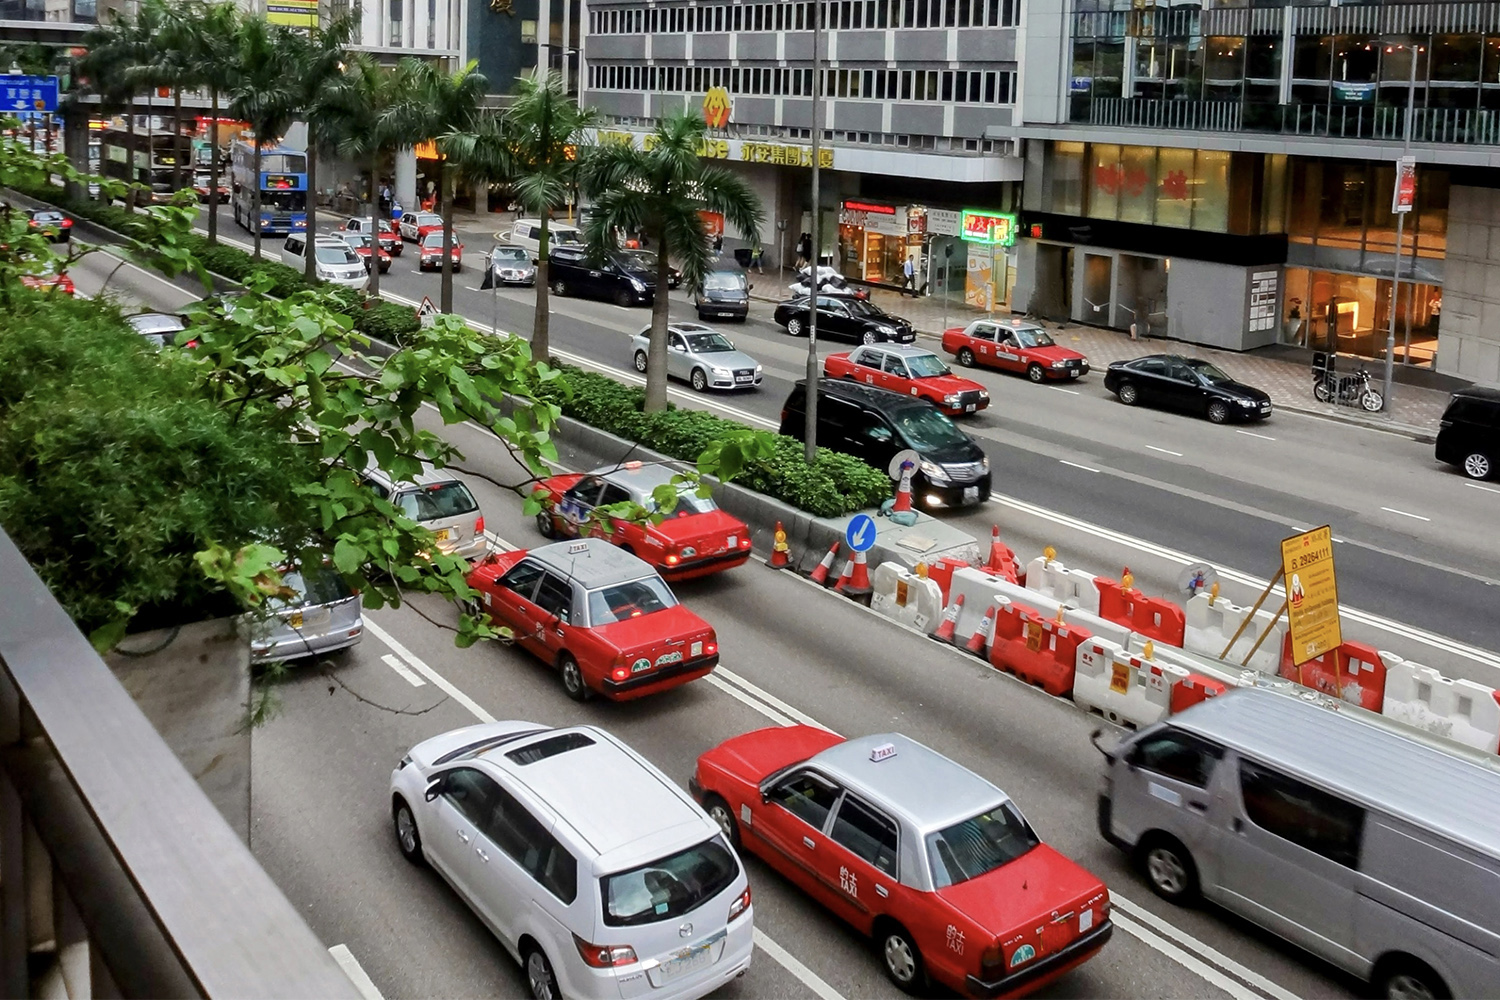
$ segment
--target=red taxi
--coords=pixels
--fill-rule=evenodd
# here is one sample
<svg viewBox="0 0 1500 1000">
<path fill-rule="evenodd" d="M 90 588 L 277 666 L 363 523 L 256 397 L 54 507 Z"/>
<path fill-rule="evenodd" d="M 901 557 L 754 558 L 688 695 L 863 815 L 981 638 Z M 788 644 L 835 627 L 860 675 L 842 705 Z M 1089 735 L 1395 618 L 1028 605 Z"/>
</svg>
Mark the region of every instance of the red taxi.
<svg viewBox="0 0 1500 1000">
<path fill-rule="evenodd" d="M 418 268 L 422 271 L 441 268 L 443 253 L 443 234 L 440 227 L 437 231 L 425 233 L 420 239 Z M 451 271 L 461 272 L 463 245 L 455 239 L 451 248 Z"/>
<path fill-rule="evenodd" d="M 375 252 L 374 242 L 370 236 L 365 234 L 346 231 L 338 231 L 337 235 L 345 241 L 360 259 L 368 272 L 371 268 L 372 257 Z M 387 273 L 391 265 L 392 255 L 382 246 L 378 251 L 379 270 L 381 274 Z"/>
<path fill-rule="evenodd" d="M 432 212 L 416 212 L 403 215 L 398 225 L 398 232 L 403 240 L 419 243 L 423 242 L 424 237 L 433 232 L 441 232 L 443 224 L 442 216 Z"/>
<path fill-rule="evenodd" d="M 701 756 L 689 788 L 732 843 L 758 856 L 853 926 L 874 937 L 888 977 L 907 992 L 922 993 L 932 980 L 969 997 L 1023 996 L 1054 980 L 1096 955 L 1112 934 L 1109 891 L 1098 878 L 1042 842 L 1004 792 L 969 770 L 905 736 L 890 734 L 848 740 L 818 728 L 795 726 L 764 729 L 732 738 Z"/>
<path fill-rule="evenodd" d="M 20 274 L 20 280 L 25 287 L 42 291 L 52 291 L 71 296 L 76 292 L 74 281 L 67 273 L 55 273 L 50 266 L 41 274 Z"/>
<path fill-rule="evenodd" d="M 959 364 L 965 367 L 978 365 L 1025 373 L 1032 382 L 1041 383 L 1048 379 L 1076 379 L 1087 373 L 1090 367 L 1085 355 L 1057 344 L 1042 326 L 1017 318 L 1008 323 L 986 319 L 972 321 L 967 327 L 947 329 L 942 338 L 942 349 L 955 356 Z"/>
<path fill-rule="evenodd" d="M 913 346 L 887 344 L 861 347 L 851 352 L 828 355 L 824 363 L 824 377 L 847 379 L 926 399 L 948 416 L 957 416 L 985 409 L 991 401 L 987 390 L 975 381 L 953 374 L 945 362 L 931 351 Z"/>
<path fill-rule="evenodd" d="M 590 538 L 504 553 L 490 553 L 468 576 L 469 585 L 480 592 L 480 607 L 495 624 L 511 628 L 517 644 L 558 670 L 566 693 L 581 702 L 596 693 L 612 700 L 628 700 L 675 687 L 709 674 L 719 661 L 717 638 L 712 626 L 679 603 L 669 587 L 648 564 L 601 539 Z"/>
<path fill-rule="evenodd" d="M 395 223 L 389 219 L 381 218 L 378 221 L 378 241 L 381 249 L 394 256 L 401 256 L 404 245 Z M 370 235 L 376 232 L 370 217 L 349 217 L 345 223 L 341 231 Z"/>
<path fill-rule="evenodd" d="M 676 508 L 659 523 L 651 525 L 611 518 L 612 531 L 606 535 L 598 522 L 591 524 L 589 534 L 607 539 L 651 564 L 664 578 L 675 581 L 696 578 L 743 565 L 751 554 L 751 536 L 745 523 L 718 508 L 711 498 L 699 498 L 691 487 L 679 492 Z M 607 466 L 587 474 L 567 474 L 543 480 L 533 493 L 546 505 L 537 516 L 537 528 L 545 538 L 578 537 L 590 513 L 595 507 L 633 501 L 652 513 L 657 508 L 652 493 L 657 487 L 670 483 L 675 472 L 668 466 L 631 462 L 619 467 Z"/>
</svg>

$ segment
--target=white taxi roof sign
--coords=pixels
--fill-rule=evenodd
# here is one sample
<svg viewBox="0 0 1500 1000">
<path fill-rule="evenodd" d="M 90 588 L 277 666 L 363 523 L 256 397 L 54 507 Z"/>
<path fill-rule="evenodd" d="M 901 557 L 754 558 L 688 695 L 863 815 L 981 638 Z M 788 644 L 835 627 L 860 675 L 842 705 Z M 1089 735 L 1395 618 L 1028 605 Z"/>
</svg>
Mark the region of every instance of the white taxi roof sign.
<svg viewBox="0 0 1500 1000">
<path fill-rule="evenodd" d="M 897 747 L 892 743 L 887 742 L 872 748 L 870 752 L 870 760 L 874 762 L 879 762 L 888 759 L 897 755 Z"/>
<path fill-rule="evenodd" d="M 578 541 L 569 544 L 567 551 L 571 554 L 581 553 L 587 551 L 589 545 L 584 541 Z"/>
</svg>

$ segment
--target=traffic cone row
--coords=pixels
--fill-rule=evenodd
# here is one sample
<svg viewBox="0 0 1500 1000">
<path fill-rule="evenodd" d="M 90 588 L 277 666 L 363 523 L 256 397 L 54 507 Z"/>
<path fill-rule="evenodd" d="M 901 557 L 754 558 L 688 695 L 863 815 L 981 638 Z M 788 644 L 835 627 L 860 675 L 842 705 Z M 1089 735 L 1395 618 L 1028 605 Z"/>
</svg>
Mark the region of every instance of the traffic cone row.
<svg viewBox="0 0 1500 1000">
<path fill-rule="evenodd" d="M 990 604 L 974 633 L 967 642 L 965 647 L 967 651 L 983 656 L 992 634 L 997 610 L 995 604 Z"/>
<path fill-rule="evenodd" d="M 941 642 L 952 643 L 958 618 L 964 603 L 964 595 L 960 592 L 945 609 L 940 623 L 932 637 Z"/>
</svg>

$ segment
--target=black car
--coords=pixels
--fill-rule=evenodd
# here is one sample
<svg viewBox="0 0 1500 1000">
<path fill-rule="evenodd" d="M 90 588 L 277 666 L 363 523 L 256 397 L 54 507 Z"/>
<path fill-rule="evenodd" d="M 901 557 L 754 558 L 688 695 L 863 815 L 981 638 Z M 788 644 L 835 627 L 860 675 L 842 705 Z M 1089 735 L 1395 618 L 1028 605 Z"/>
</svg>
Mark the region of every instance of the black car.
<svg viewBox="0 0 1500 1000">
<path fill-rule="evenodd" d="M 886 470 L 897 453 L 910 448 L 920 456 L 919 468 L 913 477 L 914 500 L 926 507 L 964 506 L 987 502 L 992 489 L 988 457 L 974 441 L 928 401 L 863 384 L 825 378 L 819 380 L 817 445 L 858 457 L 878 469 Z M 806 425 L 806 381 L 797 381 L 783 407 L 780 433 L 804 441 Z"/>
<path fill-rule="evenodd" d="M 818 334 L 820 338 L 840 339 L 868 345 L 881 342 L 896 343 L 911 343 L 915 341 L 915 332 L 909 321 L 886 313 L 873 303 L 849 298 L 820 295 L 818 299 Z M 795 337 L 807 334 L 810 315 L 807 297 L 799 297 L 780 303 L 774 312 L 774 320 Z"/>
<path fill-rule="evenodd" d="M 1208 361 L 1174 355 L 1154 355 L 1127 361 L 1111 363 L 1105 373 L 1104 386 L 1128 406 L 1143 403 L 1205 416 L 1213 423 L 1224 423 L 1231 420 L 1254 420 L 1268 417 L 1272 410 L 1270 396 L 1263 391 L 1236 381 Z"/>
<path fill-rule="evenodd" d="M 548 255 L 550 288 L 553 293 L 560 296 L 572 295 L 609 300 L 623 307 L 652 304 L 655 292 L 655 273 L 644 266 L 640 259 L 623 251 L 606 255 L 603 259 L 592 258 L 584 247 L 553 249 Z"/>
<path fill-rule="evenodd" d="M 615 252 L 615 258 L 633 270 L 646 272 L 655 279 L 658 266 L 658 256 L 654 251 L 627 247 Z M 668 289 L 675 289 L 679 286 L 682 275 L 679 269 L 668 264 Z"/>
<path fill-rule="evenodd" d="M 750 285 L 746 272 L 735 266 L 719 265 L 705 272 L 701 287 L 694 293 L 694 302 L 699 319 L 719 317 L 745 321 L 748 314 Z"/>
<path fill-rule="evenodd" d="M 1454 393 L 1442 417 L 1435 444 L 1435 456 L 1438 461 L 1459 467 L 1472 479 L 1480 480 L 1494 477 L 1500 458 L 1500 388 L 1489 386 L 1470 386 Z"/>
</svg>

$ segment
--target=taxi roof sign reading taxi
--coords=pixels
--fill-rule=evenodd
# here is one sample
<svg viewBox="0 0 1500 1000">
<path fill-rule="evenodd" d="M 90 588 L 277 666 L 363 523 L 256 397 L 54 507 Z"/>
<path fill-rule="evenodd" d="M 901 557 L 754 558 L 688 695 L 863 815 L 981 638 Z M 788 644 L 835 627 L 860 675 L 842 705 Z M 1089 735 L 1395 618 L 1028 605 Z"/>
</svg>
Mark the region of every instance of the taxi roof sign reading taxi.
<svg viewBox="0 0 1500 1000">
<path fill-rule="evenodd" d="M 1299 666 L 1342 645 L 1341 627 L 1330 525 L 1326 525 L 1283 540 L 1281 544 L 1286 603 L 1293 664 Z"/>
<path fill-rule="evenodd" d="M 871 749 L 870 754 L 870 760 L 874 762 L 879 762 L 898 755 L 896 746 L 892 743 L 887 742 Z"/>
</svg>

